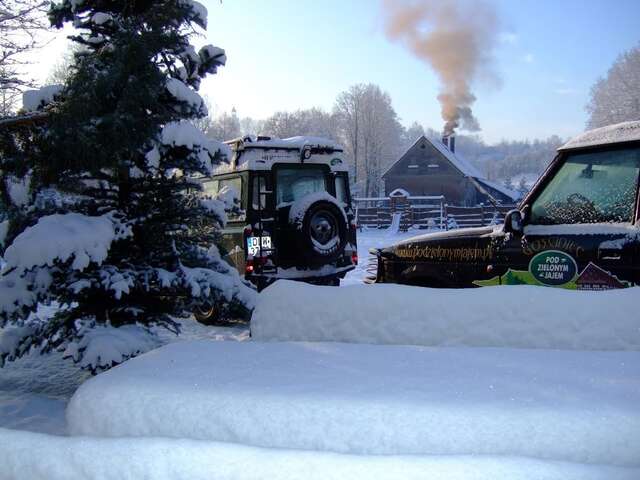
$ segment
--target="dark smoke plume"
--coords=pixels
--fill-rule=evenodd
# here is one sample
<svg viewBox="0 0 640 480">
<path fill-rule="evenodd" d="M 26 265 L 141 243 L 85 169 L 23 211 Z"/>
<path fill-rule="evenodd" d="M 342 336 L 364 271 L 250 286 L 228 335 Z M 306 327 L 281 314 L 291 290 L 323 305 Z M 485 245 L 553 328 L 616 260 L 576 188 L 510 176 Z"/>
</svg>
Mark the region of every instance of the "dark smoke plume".
<svg viewBox="0 0 640 480">
<path fill-rule="evenodd" d="M 498 28 L 497 15 L 491 6 L 481 1 L 447 0 L 382 0 L 385 14 L 386 33 L 390 39 L 402 42 L 419 58 L 428 63 L 436 72 L 442 85 L 438 99 L 441 104 L 442 116 L 445 121 L 444 134 L 451 135 L 457 127 L 470 131 L 477 131 L 481 129 L 471 107 L 476 98 L 470 89 L 472 84 L 479 76 L 493 76 L 493 49 L 496 43 Z"/>
</svg>

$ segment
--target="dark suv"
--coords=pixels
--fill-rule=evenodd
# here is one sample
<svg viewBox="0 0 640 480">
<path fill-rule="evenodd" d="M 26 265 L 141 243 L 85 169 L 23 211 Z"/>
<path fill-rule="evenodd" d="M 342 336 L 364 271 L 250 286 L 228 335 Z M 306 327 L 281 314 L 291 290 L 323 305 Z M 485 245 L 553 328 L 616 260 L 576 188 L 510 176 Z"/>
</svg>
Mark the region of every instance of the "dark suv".
<svg viewBox="0 0 640 480">
<path fill-rule="evenodd" d="M 275 139 L 267 137 L 247 137 L 228 142 L 233 153 L 230 163 L 220 166 L 212 177 L 203 181 L 204 195 L 217 196 L 222 189 L 233 189 L 240 201 L 240 211 L 230 216 L 223 234 L 223 246 L 226 250 L 227 260 L 260 289 L 279 279 L 291 279 L 326 285 L 336 285 L 357 263 L 356 235 L 347 168 L 343 158 L 343 150 L 333 142 L 322 138 L 298 137 L 287 139 Z"/>
<path fill-rule="evenodd" d="M 587 132 L 570 141 L 558 150 L 557 156 L 521 203 L 518 209 L 508 213 L 503 226 L 457 230 L 414 237 L 389 247 L 370 251 L 377 257 L 378 266 L 375 282 L 451 288 L 497 285 L 532 284 L 582 290 L 599 290 L 625 287 L 640 284 L 640 202 L 638 193 L 640 165 L 640 121 L 624 123 Z"/>
</svg>

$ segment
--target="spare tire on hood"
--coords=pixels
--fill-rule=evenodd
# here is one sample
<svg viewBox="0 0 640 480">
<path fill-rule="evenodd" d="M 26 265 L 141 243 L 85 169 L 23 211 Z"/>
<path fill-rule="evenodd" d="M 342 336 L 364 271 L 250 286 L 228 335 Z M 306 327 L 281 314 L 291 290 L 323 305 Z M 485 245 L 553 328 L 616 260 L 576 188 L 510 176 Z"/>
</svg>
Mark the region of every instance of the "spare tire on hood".
<svg viewBox="0 0 640 480">
<path fill-rule="evenodd" d="M 348 226 L 347 216 L 343 208 L 338 202 L 336 198 L 325 192 L 321 192 L 308 195 L 294 202 L 289 213 L 289 222 L 293 228 L 298 248 L 306 261 L 316 265 L 331 262 L 338 258 L 343 253 L 347 242 Z"/>
</svg>

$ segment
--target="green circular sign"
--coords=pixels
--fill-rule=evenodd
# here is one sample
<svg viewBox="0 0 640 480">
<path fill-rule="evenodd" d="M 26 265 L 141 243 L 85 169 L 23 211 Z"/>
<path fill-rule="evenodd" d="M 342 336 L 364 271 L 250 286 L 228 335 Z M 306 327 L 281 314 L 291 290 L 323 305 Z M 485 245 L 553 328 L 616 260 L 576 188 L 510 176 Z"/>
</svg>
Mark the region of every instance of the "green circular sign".
<svg viewBox="0 0 640 480">
<path fill-rule="evenodd" d="M 544 251 L 534 256 L 529 263 L 529 270 L 535 279 L 546 285 L 556 286 L 563 285 L 573 280 L 577 272 L 577 265 L 574 259 L 569 255 L 563 252 L 550 250 L 551 251 Z"/>
</svg>

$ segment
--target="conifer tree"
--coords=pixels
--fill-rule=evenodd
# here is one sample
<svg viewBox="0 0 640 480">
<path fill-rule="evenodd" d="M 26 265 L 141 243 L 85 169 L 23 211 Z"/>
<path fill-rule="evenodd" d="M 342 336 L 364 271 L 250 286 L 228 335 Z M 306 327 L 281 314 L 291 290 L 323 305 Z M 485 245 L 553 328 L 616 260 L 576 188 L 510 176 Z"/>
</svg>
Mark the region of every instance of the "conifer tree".
<svg viewBox="0 0 640 480">
<path fill-rule="evenodd" d="M 30 179 L 31 189 L 28 205 L 9 207 L 4 256 L 6 263 L 0 282 L 0 326 L 15 325 L 13 342 L 5 342 L 2 360 L 15 358 L 32 348 L 64 349 L 69 357 L 93 370 L 107 368 L 151 346 L 147 335 L 156 324 L 178 332 L 176 318 L 187 317 L 197 306 L 241 304 L 251 308 L 254 292 L 243 282 L 238 273 L 223 260 L 216 245 L 227 208 L 238 208 L 221 200 L 202 197 L 198 179 L 211 174 L 216 165 L 230 156 L 226 145 L 207 138 L 189 121 L 207 115 L 205 104 L 197 92 L 202 79 L 226 63 L 224 50 L 208 45 L 196 51 L 189 41 L 198 28 L 206 28 L 207 10 L 193 0 L 148 0 L 144 1 L 67 0 L 52 5 L 48 18 L 57 29 L 70 22 L 78 31 L 71 39 L 81 45 L 61 94 L 62 99 L 50 113 L 46 128 L 40 128 L 34 147 L 11 156 L 22 159 L 20 171 Z M 56 304 L 56 313 L 49 319 L 37 314 L 39 305 Z M 18 170 L 3 160 L 3 185 Z"/>
</svg>

